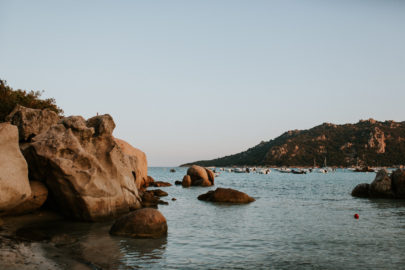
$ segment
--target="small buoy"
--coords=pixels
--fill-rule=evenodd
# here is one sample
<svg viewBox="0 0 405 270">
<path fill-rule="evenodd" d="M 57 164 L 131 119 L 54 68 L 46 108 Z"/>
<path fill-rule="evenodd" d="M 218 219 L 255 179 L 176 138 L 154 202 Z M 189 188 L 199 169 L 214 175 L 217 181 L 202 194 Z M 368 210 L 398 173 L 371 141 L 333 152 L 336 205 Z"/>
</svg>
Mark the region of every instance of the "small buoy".
<svg viewBox="0 0 405 270">
<path fill-rule="evenodd" d="M 359 215 L 357 214 L 358 213 L 354 214 L 354 218 L 356 219 L 359 219 Z"/>
</svg>

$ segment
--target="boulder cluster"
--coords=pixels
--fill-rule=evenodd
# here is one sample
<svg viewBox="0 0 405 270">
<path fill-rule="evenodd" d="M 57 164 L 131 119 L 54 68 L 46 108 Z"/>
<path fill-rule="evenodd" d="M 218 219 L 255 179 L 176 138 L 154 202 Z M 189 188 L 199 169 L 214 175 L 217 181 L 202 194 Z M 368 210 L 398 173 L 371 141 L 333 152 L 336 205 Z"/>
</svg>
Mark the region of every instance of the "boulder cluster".
<svg viewBox="0 0 405 270">
<path fill-rule="evenodd" d="M 88 119 L 78 116 L 61 117 L 52 111 L 26 108 L 18 105 L 5 120 L 9 122 L 0 123 L 0 216 L 25 214 L 35 211 L 44 205 L 68 217 L 84 221 L 95 221 L 111 218 L 119 217 L 109 232 L 114 235 L 155 238 L 165 236 L 167 232 L 166 218 L 156 209 L 158 204 L 169 204 L 159 198 L 169 194 L 159 189 L 145 190 L 149 187 L 168 187 L 171 183 L 156 181 L 148 175 L 146 154 L 124 141 L 113 136 L 115 125 L 113 118 L 109 114 L 95 116 Z M 194 165 L 189 168 L 182 182 L 178 181 L 183 187 L 197 186 L 208 187 L 214 185 L 215 173 L 209 169 Z M 198 197 L 205 200 L 219 202 L 244 203 L 255 200 L 244 193 L 235 190 L 219 188 Z"/>
<path fill-rule="evenodd" d="M 236 204 L 245 203 L 250 203 L 256 200 L 242 192 L 233 189 L 227 188 L 217 188 L 215 191 L 211 190 L 204 194 L 202 194 L 197 198 L 200 200 L 213 202 L 232 203 Z M 187 174 L 183 178 L 181 185 L 184 187 L 197 186 L 208 187 L 214 185 L 214 180 L 215 176 L 214 172 L 209 169 L 197 165 L 193 165 L 187 169 Z M 180 181 L 176 181 L 176 184 L 180 184 Z"/>
<path fill-rule="evenodd" d="M 145 153 L 112 135 L 115 125 L 113 118 L 107 114 L 93 117 L 86 120 L 80 116 L 61 117 L 52 111 L 26 108 L 18 105 L 7 117 L 5 122 L 0 124 L 0 216 L 25 214 L 36 210 L 43 206 L 45 202 L 47 206 L 68 217 L 86 221 L 95 221 L 119 216 L 123 214 L 143 207 L 142 197 L 145 193 L 145 189 L 155 181 L 147 175 L 147 159 Z M 156 194 L 161 196 L 165 193 L 156 191 Z"/>
<path fill-rule="evenodd" d="M 377 174 L 374 180 L 371 184 L 365 183 L 360 184 L 356 186 L 353 190 L 351 194 L 355 197 L 368 198 L 378 198 L 401 199 L 405 199 L 405 170 L 399 168 L 390 175 L 385 169 L 381 169 Z"/>
<path fill-rule="evenodd" d="M 187 174 L 183 177 L 182 184 L 183 187 L 198 186 L 210 186 L 214 185 L 214 181 L 215 175 L 211 170 L 196 165 L 192 165 L 187 171 Z"/>
</svg>

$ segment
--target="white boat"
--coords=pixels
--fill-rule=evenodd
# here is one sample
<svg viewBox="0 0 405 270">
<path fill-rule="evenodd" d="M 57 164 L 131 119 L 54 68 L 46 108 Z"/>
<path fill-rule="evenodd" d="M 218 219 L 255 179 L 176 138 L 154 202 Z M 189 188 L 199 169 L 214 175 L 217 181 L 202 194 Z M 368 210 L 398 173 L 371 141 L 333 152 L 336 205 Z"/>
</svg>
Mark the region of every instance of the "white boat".
<svg viewBox="0 0 405 270">
<path fill-rule="evenodd" d="M 291 173 L 291 169 L 287 168 L 278 168 L 275 170 L 281 173 Z"/>
<path fill-rule="evenodd" d="M 269 169 L 263 169 L 259 171 L 259 174 L 270 174 L 271 170 Z"/>
<path fill-rule="evenodd" d="M 246 170 L 241 168 L 235 168 L 234 171 L 236 173 L 246 173 Z"/>
</svg>

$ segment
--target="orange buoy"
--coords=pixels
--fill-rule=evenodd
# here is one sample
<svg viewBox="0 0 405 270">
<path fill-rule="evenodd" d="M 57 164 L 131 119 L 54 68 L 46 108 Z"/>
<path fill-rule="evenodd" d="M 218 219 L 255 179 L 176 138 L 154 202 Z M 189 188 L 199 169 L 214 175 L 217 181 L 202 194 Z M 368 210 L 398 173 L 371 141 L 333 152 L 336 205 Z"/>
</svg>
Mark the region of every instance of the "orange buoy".
<svg viewBox="0 0 405 270">
<path fill-rule="evenodd" d="M 359 219 L 359 215 L 357 214 L 358 213 L 354 214 L 354 218 L 356 219 Z"/>
</svg>

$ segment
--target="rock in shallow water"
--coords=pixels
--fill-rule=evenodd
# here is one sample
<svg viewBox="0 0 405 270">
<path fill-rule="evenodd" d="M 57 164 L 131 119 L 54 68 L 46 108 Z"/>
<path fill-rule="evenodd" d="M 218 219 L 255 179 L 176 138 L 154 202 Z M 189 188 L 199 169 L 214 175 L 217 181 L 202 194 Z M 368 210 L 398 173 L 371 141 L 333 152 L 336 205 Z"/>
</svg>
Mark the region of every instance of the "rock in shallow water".
<svg viewBox="0 0 405 270">
<path fill-rule="evenodd" d="M 155 181 L 155 182 L 150 183 L 150 186 L 157 187 L 165 187 L 172 186 L 172 184 L 168 182 L 159 181 Z"/>
<path fill-rule="evenodd" d="M 199 201 L 200 200 L 215 202 L 236 203 L 249 203 L 255 201 L 255 199 L 242 192 L 232 189 L 218 188 L 214 191 L 210 191 L 206 193 L 199 196 L 198 197 Z"/>
<path fill-rule="evenodd" d="M 352 191 L 351 195 L 354 197 L 364 198 L 368 198 L 369 196 L 369 192 L 370 184 L 366 183 L 361 183 L 363 184 L 358 184 Z"/>
<path fill-rule="evenodd" d="M 194 165 L 187 170 L 187 175 L 189 175 L 191 180 L 191 186 L 210 186 L 214 184 L 214 176 L 213 172 L 207 169 L 200 166 Z"/>
<path fill-rule="evenodd" d="M 393 198 L 394 194 L 392 190 L 391 179 L 388 174 L 387 170 L 381 169 L 377 174 L 374 181 L 371 184 L 369 189 L 370 197 L 375 198 Z"/>
<path fill-rule="evenodd" d="M 381 169 L 377 174 L 373 182 L 370 184 L 365 183 L 357 185 L 353 190 L 351 194 L 355 197 L 370 198 L 388 198 L 405 199 L 405 170 L 399 169 L 395 170 L 390 177 L 385 169 Z"/>
<path fill-rule="evenodd" d="M 130 213 L 126 215 L 119 218 L 113 225 L 110 230 L 110 234 L 120 236 L 125 236 L 135 238 L 159 238 L 163 237 L 167 235 L 167 223 L 165 217 L 158 210 L 150 208 L 143 208 Z"/>
<path fill-rule="evenodd" d="M 191 177 L 189 175 L 185 175 L 183 178 L 182 182 L 182 186 L 185 187 L 190 187 L 191 185 Z"/>
<path fill-rule="evenodd" d="M 168 193 L 160 189 L 154 189 L 156 190 L 151 190 L 151 193 L 152 191 L 154 195 L 160 197 L 168 196 Z"/>
</svg>

